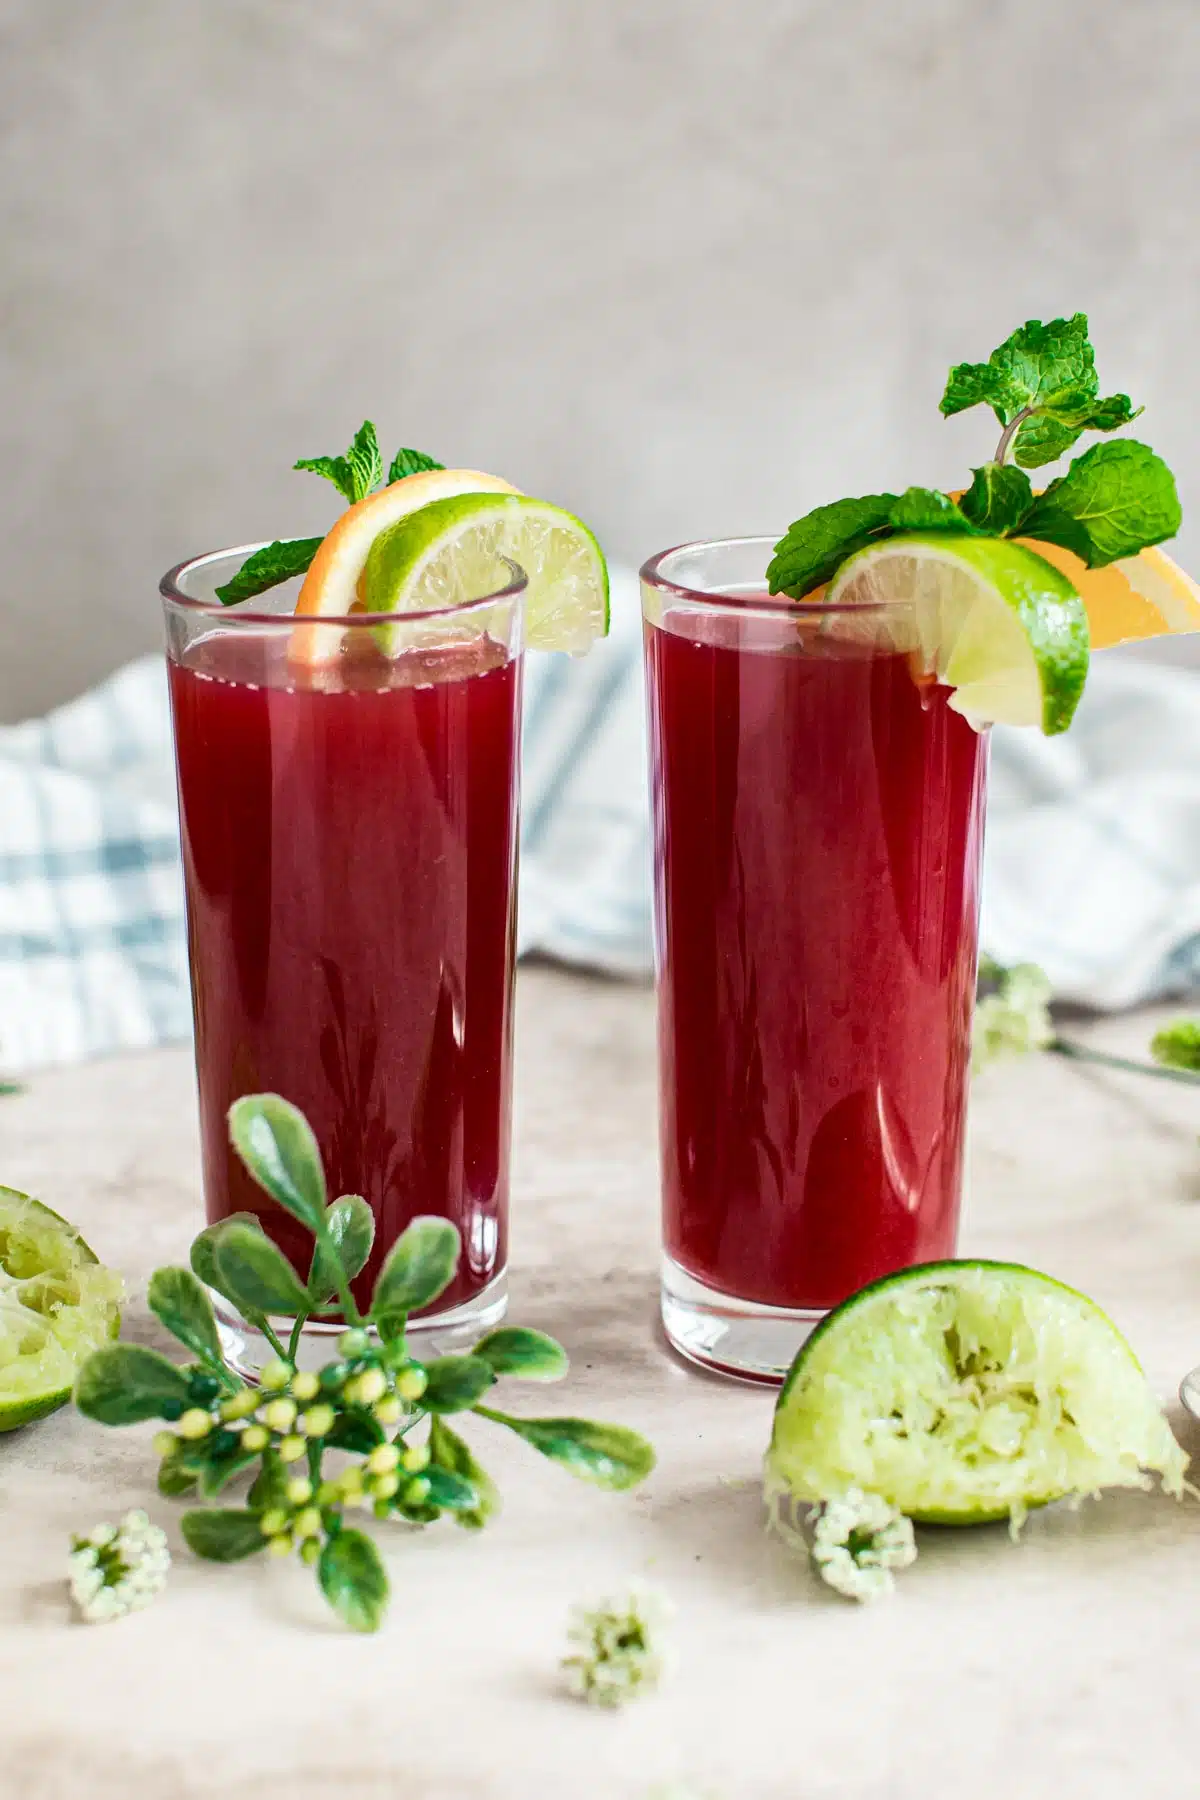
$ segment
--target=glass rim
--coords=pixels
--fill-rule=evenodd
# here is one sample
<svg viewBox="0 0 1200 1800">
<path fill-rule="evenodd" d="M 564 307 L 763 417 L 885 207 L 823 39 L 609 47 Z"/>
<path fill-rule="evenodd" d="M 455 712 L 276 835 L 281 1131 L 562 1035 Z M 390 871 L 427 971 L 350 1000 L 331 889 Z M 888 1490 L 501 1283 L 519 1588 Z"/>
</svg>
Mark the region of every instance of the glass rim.
<svg viewBox="0 0 1200 1800">
<path fill-rule="evenodd" d="M 661 593 L 682 600 L 695 607 L 718 612 L 734 612 L 743 617 L 752 610 L 773 616 L 817 617 L 845 614 L 857 616 L 884 614 L 913 607 L 912 600 L 830 603 L 822 597 L 795 599 L 785 595 L 766 595 L 744 596 L 697 588 L 671 578 L 663 572 L 663 566 L 672 558 L 689 553 L 714 552 L 751 546 L 764 546 L 773 551 L 778 541 L 776 535 L 750 534 L 713 540 L 694 540 L 671 546 L 648 559 L 638 572 L 641 582 Z"/>
<path fill-rule="evenodd" d="M 527 573 L 511 558 L 501 555 L 497 559 L 510 570 L 509 583 L 484 595 L 449 606 L 402 612 L 359 612 L 348 614 L 302 614 L 242 610 L 245 603 L 230 606 L 184 593 L 178 583 L 187 573 L 228 557 L 248 557 L 274 540 L 265 541 L 210 551 L 186 558 L 171 567 L 161 578 L 158 591 L 165 601 L 198 617 L 221 619 L 233 624 L 295 628 L 298 624 L 347 630 L 375 628 L 386 625 L 455 618 L 478 608 L 523 595 L 529 586 Z"/>
</svg>

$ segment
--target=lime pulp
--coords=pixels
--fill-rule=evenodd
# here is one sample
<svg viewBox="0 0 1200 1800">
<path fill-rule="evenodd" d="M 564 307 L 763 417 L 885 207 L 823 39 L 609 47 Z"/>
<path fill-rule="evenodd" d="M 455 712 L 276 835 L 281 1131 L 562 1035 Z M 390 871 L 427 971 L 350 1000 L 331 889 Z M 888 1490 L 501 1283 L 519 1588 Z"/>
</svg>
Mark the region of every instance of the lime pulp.
<svg viewBox="0 0 1200 1800">
<path fill-rule="evenodd" d="M 956 691 L 949 704 L 978 726 L 991 723 L 1038 726 L 1049 736 L 1067 729 L 1083 691 L 1089 663 L 1089 631 L 1085 605 L 1067 576 L 1026 546 L 998 538 L 934 532 L 896 536 L 856 553 L 844 563 L 825 594 L 829 606 L 888 606 L 895 646 L 919 654 L 925 669 Z"/>
<path fill-rule="evenodd" d="M 1146 1487 L 1153 1472 L 1170 1494 L 1182 1494 L 1188 1459 L 1174 1437 L 1130 1347 L 1107 1316 L 1086 1296 L 1022 1266 L 979 1261 L 932 1263 L 887 1277 L 854 1295 L 830 1313 L 799 1351 L 779 1396 L 764 1477 L 769 1504 L 786 1507 L 838 1498 L 855 1488 L 878 1495 L 919 1523 L 972 1524 L 1007 1517 L 1017 1525 L 1030 1508 L 1112 1487 Z"/>
<path fill-rule="evenodd" d="M 417 612 L 459 606 L 497 592 L 511 578 L 504 559 L 518 563 L 528 579 L 524 609 L 526 645 L 533 648 L 582 652 L 608 631 L 609 587 L 606 563 L 594 535 L 572 514 L 521 494 L 471 493 L 435 500 L 385 527 L 370 546 L 359 591 L 369 612 Z"/>
<path fill-rule="evenodd" d="M 68 1400 L 78 1366 L 89 1353 L 117 1335 L 122 1284 L 116 1273 L 102 1266 L 76 1229 L 43 1204 L 14 1190 L 0 1187 L 0 1433 L 15 1429 L 57 1409 Z"/>
</svg>

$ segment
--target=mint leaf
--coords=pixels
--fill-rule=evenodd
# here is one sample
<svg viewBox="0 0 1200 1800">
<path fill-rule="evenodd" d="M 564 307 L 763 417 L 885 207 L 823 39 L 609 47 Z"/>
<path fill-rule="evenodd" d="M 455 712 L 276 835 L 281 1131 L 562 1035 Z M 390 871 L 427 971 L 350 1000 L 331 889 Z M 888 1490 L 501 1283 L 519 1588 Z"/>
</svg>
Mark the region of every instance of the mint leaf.
<svg viewBox="0 0 1200 1800">
<path fill-rule="evenodd" d="M 994 351 L 986 364 L 959 364 L 951 370 L 939 408 L 946 417 L 979 404 L 988 404 L 1005 427 L 1014 429 L 1011 444 L 1015 461 L 1022 467 L 1037 467 L 1059 459 L 1085 430 L 1113 431 L 1138 416 L 1127 395 L 1116 394 L 1101 399 L 1086 315 L 1078 313 L 1069 319 L 1029 320 Z M 995 459 L 1002 462 L 1009 447 L 1008 429 Z"/>
<path fill-rule="evenodd" d="M 306 572 L 323 538 L 315 537 L 295 540 L 278 540 L 253 553 L 227 583 L 214 589 L 216 596 L 223 605 L 233 605 L 262 593 L 274 586 Z"/>
<path fill-rule="evenodd" d="M 314 472 L 331 481 L 348 502 L 355 504 L 383 479 L 382 459 L 373 423 L 368 420 L 359 429 L 345 455 L 334 457 L 323 456 L 298 460 L 293 466 L 296 470 Z"/>
<path fill-rule="evenodd" d="M 964 494 L 959 504 L 964 515 L 979 530 L 997 535 L 1013 533 L 1033 504 L 1033 492 L 1028 476 L 1013 466 L 989 462 L 973 471 L 972 485 Z"/>
<path fill-rule="evenodd" d="M 923 531 L 944 529 L 970 532 L 973 528 L 971 522 L 950 497 L 942 492 L 918 487 L 911 487 L 894 502 L 889 511 L 888 522 L 897 531 Z"/>
<path fill-rule="evenodd" d="M 1036 413 L 1024 420 L 1011 443 L 1015 462 L 1023 467 L 1039 467 L 1058 460 L 1074 446 L 1082 428 L 1075 428 L 1049 414 Z"/>
<path fill-rule="evenodd" d="M 1095 445 L 1072 463 L 1066 475 L 1050 483 L 1021 524 L 1023 535 L 1062 545 L 1078 554 L 1090 568 L 1098 568 L 1176 535 L 1182 518 L 1174 479 L 1167 465 L 1147 446 L 1131 439 Z"/>
<path fill-rule="evenodd" d="M 1067 405 L 1057 408 L 1052 404 L 1028 418 L 1022 423 L 1013 441 L 1014 460 L 1023 467 L 1037 467 L 1059 459 L 1085 430 L 1112 431 L 1131 422 L 1143 409 L 1133 407 L 1128 395 L 1117 394 L 1075 407 Z"/>
<path fill-rule="evenodd" d="M 1133 408 L 1129 395 L 1116 394 L 1099 400 L 1093 405 L 1086 420 L 1081 422 L 1084 428 L 1109 432 L 1131 422 L 1144 411 L 1144 407 Z"/>
<path fill-rule="evenodd" d="M 383 481 L 383 465 L 374 425 L 370 420 L 364 422 L 348 450 L 346 459 L 351 471 L 356 500 L 362 498 Z"/>
<path fill-rule="evenodd" d="M 1076 406 L 1095 397 L 1098 387 L 1086 315 L 1078 313 L 1069 319 L 1056 319 L 1047 324 L 1030 319 L 992 353 L 986 364 L 960 364 L 951 370 L 939 409 L 946 417 L 980 403 L 989 404 L 1002 424 L 1008 425 L 1021 410 L 1066 405 Z"/>
<path fill-rule="evenodd" d="M 389 485 L 412 474 L 441 469 L 446 466 L 422 452 L 407 448 L 402 448 L 397 451 L 388 470 L 387 481 Z"/>
<path fill-rule="evenodd" d="M 353 503 L 357 497 L 354 492 L 354 476 L 347 459 L 342 456 L 335 457 L 321 456 L 322 457 L 298 459 L 292 467 L 298 471 L 314 472 L 331 481 L 347 501 Z"/>
<path fill-rule="evenodd" d="M 830 579 L 846 558 L 878 537 L 890 535 L 890 513 L 898 498 L 886 493 L 842 500 L 817 508 L 792 524 L 777 545 L 767 571 L 768 591 L 798 599 Z"/>
</svg>

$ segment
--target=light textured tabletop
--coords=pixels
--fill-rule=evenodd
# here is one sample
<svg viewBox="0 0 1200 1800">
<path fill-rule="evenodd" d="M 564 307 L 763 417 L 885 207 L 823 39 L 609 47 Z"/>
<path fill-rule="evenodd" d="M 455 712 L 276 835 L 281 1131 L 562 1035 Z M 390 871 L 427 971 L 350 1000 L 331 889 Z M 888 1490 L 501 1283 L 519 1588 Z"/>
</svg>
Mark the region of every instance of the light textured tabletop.
<svg viewBox="0 0 1200 1800">
<path fill-rule="evenodd" d="M 502 1486 L 505 1510 L 485 1532 L 380 1530 L 394 1587 L 393 1613 L 376 1639 L 339 1630 L 297 1562 L 202 1566 L 180 1546 L 176 1507 L 154 1495 L 150 1428 L 112 1433 L 66 1412 L 0 1441 L 0 1795 L 6 1800 L 310 1800 L 645 1800 L 670 1780 L 725 1800 L 1158 1800 L 1197 1792 L 1195 1667 L 1200 1505 L 1133 1493 L 1033 1517 L 1015 1548 L 1002 1527 L 920 1534 L 920 1559 L 891 1600 L 867 1610 L 834 1598 L 762 1530 L 756 1475 L 771 1421 L 771 1394 L 707 1378 L 674 1360 L 655 1329 L 656 1179 L 652 998 L 649 991 L 532 968 L 520 976 L 512 1318 L 560 1335 L 574 1362 L 554 1408 L 635 1424 L 656 1441 L 660 1466 L 641 1490 L 617 1497 L 581 1485 L 480 1420 L 467 1429 Z M 1200 1097 L 1184 1088 L 1088 1070 L 1049 1056 L 989 1071 L 975 1093 L 964 1248 L 1037 1264 L 1092 1293 L 1126 1329 L 1163 1396 L 1200 1355 Z M 127 1332 L 158 1342 L 140 1295 L 155 1264 L 183 1259 L 201 1207 L 190 1054 L 176 1050 L 46 1075 L 0 1106 L 0 1178 L 66 1212 L 134 1290 Z M 661 1693 L 613 1715 L 564 1697 L 556 1675 L 567 1608 L 633 1576 L 655 1581 L 675 1602 L 677 1669 Z M 145 1502 L 178 1551 L 167 1592 L 150 1611 L 102 1628 L 69 1622 L 63 1574 L 68 1533 Z M 1090 1034 L 1109 1047 L 1141 1050 L 1153 1020 L 1145 1015 L 1099 1026 Z M 1174 1406 L 1171 1418 L 1187 1448 L 1200 1452 L 1200 1435 Z"/>
</svg>

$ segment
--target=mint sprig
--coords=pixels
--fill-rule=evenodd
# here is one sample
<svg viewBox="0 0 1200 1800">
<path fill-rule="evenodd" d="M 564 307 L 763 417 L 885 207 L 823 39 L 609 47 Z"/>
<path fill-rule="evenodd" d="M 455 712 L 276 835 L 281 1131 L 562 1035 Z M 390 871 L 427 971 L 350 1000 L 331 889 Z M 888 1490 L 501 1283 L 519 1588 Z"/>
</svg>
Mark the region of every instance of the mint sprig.
<svg viewBox="0 0 1200 1800">
<path fill-rule="evenodd" d="M 1086 314 L 1078 313 L 1069 319 L 1031 320 L 1019 328 L 981 364 L 961 363 L 951 370 L 939 408 L 946 417 L 980 404 L 988 404 L 1005 429 L 995 460 L 1003 464 L 1010 445 L 1017 465 L 1033 468 L 1056 460 L 1069 449 L 1085 429 L 1111 431 L 1130 422 L 1142 409 L 1134 409 L 1124 393 L 1101 399 Z"/>
<path fill-rule="evenodd" d="M 769 592 L 799 599 L 831 580 L 849 556 L 899 533 L 937 530 L 1039 540 L 1071 550 L 1090 568 L 1099 568 L 1175 536 L 1182 516 L 1170 468 L 1147 446 L 1131 439 L 1093 445 L 1039 495 L 1023 470 L 1051 462 L 1069 450 L 1085 430 L 1112 432 L 1139 415 L 1125 393 L 1101 397 L 1086 316 L 1025 322 L 983 363 L 961 363 L 951 370 L 939 408 L 946 417 L 980 404 L 989 405 L 1004 428 L 993 459 L 974 470 L 972 482 L 959 501 L 937 490 L 910 487 L 904 495 L 875 494 L 818 507 L 793 523 L 777 545 L 767 573 Z"/>
<path fill-rule="evenodd" d="M 368 419 L 359 429 L 346 453 L 335 457 L 322 456 L 298 460 L 293 466 L 295 470 L 313 472 L 331 481 L 350 504 L 355 504 L 382 481 L 383 467 L 374 424 Z"/>
<path fill-rule="evenodd" d="M 323 538 L 277 540 L 252 554 L 228 582 L 215 589 L 216 598 L 224 605 L 235 605 L 260 594 L 281 583 L 306 573 Z M 293 466 L 296 470 L 316 473 L 331 482 L 352 506 L 384 483 L 383 462 L 374 424 L 369 420 L 364 422 L 343 455 L 299 459 Z M 441 469 L 444 465 L 421 451 L 402 447 L 395 455 L 386 475 L 386 486 L 419 472 Z"/>
</svg>

